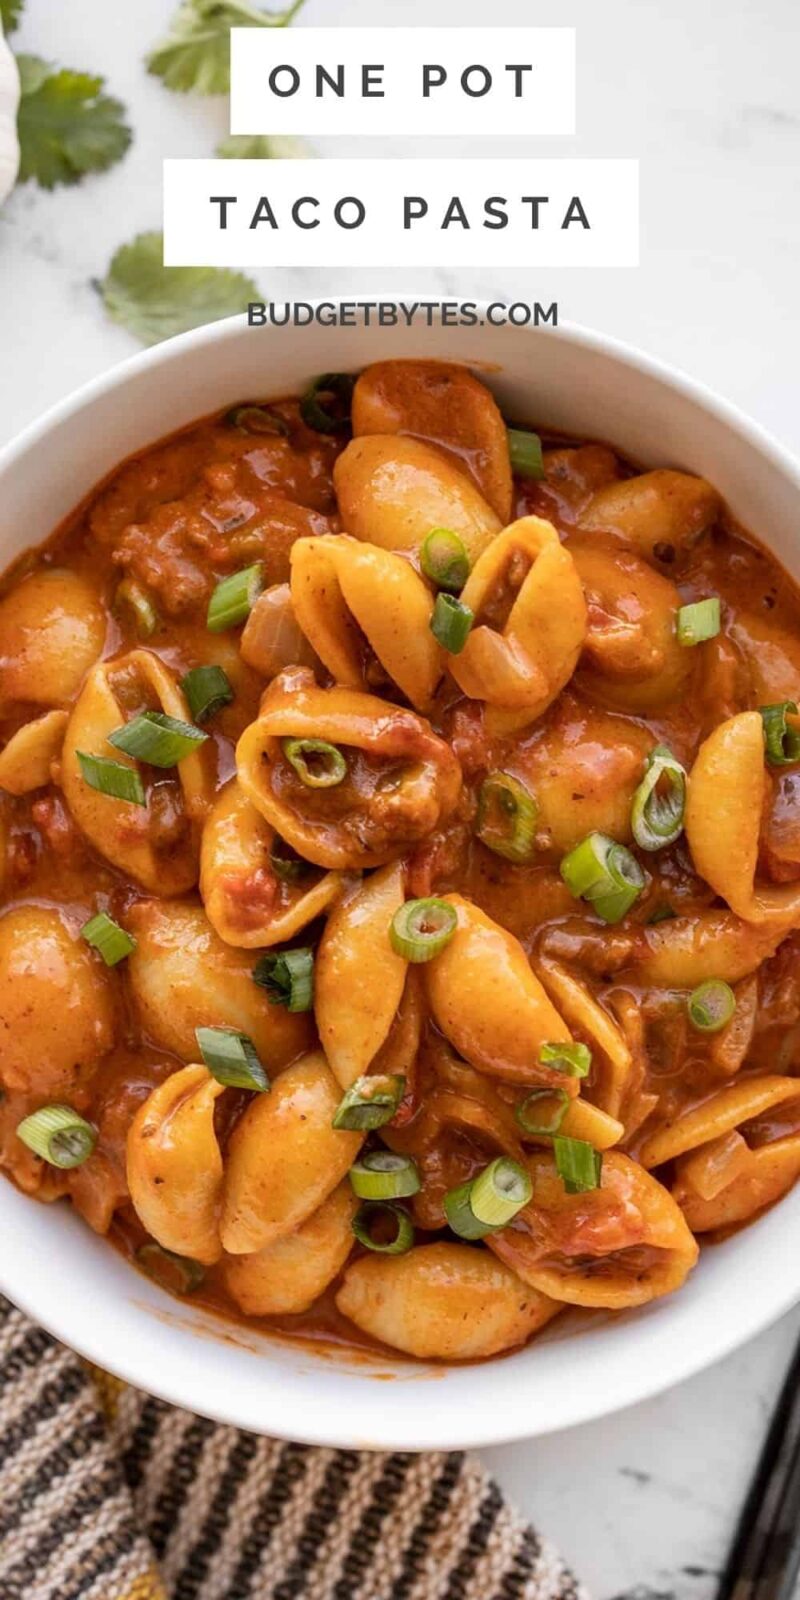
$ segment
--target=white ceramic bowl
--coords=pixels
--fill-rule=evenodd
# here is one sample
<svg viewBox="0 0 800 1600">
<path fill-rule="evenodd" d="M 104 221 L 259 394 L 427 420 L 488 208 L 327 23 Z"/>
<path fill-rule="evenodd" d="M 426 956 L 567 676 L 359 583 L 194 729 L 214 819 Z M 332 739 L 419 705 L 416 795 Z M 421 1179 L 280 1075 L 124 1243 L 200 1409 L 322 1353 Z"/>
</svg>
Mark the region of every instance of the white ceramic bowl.
<svg viewBox="0 0 800 1600">
<path fill-rule="evenodd" d="M 126 1380 L 191 1410 L 255 1431 L 321 1444 L 417 1450 L 491 1444 L 563 1428 L 638 1401 L 692 1374 L 756 1333 L 800 1298 L 800 1257 L 794 1245 L 800 1225 L 800 1187 L 767 1215 L 731 1239 L 707 1251 L 684 1290 L 639 1312 L 595 1321 L 576 1335 L 562 1327 L 515 1355 L 483 1365 L 446 1369 L 327 1353 L 251 1333 L 168 1297 L 133 1270 L 65 1205 L 42 1207 L 0 1179 L 0 1289 L 67 1344 Z M 678 465 L 704 474 L 722 491 L 738 518 L 770 545 L 781 562 L 800 577 L 800 469 L 752 423 L 701 387 L 608 339 L 573 329 L 537 333 L 504 328 L 249 330 L 238 318 L 168 342 L 127 362 L 57 406 L 0 455 L 0 565 L 42 539 L 115 463 L 194 418 L 242 398 L 297 393 L 319 371 L 359 368 L 381 357 L 428 356 L 472 363 L 490 383 L 507 413 L 575 434 L 607 438 L 642 463 Z"/>
</svg>

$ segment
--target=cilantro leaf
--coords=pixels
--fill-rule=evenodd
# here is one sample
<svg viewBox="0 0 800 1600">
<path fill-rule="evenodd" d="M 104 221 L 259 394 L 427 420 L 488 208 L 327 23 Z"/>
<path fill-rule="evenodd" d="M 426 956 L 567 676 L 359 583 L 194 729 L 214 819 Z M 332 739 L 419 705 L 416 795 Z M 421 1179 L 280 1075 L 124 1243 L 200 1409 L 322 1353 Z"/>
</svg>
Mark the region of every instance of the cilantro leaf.
<svg viewBox="0 0 800 1600">
<path fill-rule="evenodd" d="M 0 0 L 0 31 L 7 36 L 18 26 L 22 12 L 24 0 Z"/>
<path fill-rule="evenodd" d="M 310 148 L 304 140 L 292 135 L 231 135 L 221 141 L 216 150 L 216 157 L 234 159 L 300 159 L 310 154 Z"/>
<path fill-rule="evenodd" d="M 249 302 L 262 298 L 256 285 L 245 275 L 233 270 L 211 267 L 164 267 L 163 262 L 163 234 L 156 232 L 142 234 L 116 251 L 104 280 L 96 285 L 110 317 L 148 345 L 185 331 L 245 310 Z"/>
<path fill-rule="evenodd" d="M 125 109 L 119 101 L 103 93 L 104 78 L 66 69 L 54 71 L 38 57 L 21 55 L 16 59 L 20 74 L 21 94 L 18 115 L 18 132 L 20 147 L 19 182 L 35 179 L 43 188 L 50 189 L 59 184 L 75 184 L 87 173 L 104 171 L 124 155 L 130 144 L 132 135 L 124 120 Z"/>
<path fill-rule="evenodd" d="M 230 55 L 229 34 L 232 27 L 284 27 L 290 24 L 305 0 L 294 0 L 280 12 L 268 12 L 243 0 L 182 0 L 172 22 L 170 35 L 149 54 L 146 63 L 149 72 L 162 78 L 168 88 L 182 92 L 193 90 L 206 94 L 220 94 L 230 92 Z"/>
</svg>

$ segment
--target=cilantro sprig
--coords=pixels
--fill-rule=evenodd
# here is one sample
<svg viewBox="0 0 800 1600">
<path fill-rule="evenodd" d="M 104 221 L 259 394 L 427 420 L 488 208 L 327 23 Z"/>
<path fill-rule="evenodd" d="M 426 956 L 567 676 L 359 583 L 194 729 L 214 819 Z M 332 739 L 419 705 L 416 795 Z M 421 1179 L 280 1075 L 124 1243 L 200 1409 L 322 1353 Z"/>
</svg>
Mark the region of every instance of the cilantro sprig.
<svg viewBox="0 0 800 1600">
<path fill-rule="evenodd" d="M 17 58 L 21 94 L 18 113 L 18 134 L 20 146 L 19 183 L 34 179 L 45 189 L 77 183 L 86 173 L 105 171 L 123 156 L 131 143 L 132 134 L 125 121 L 125 109 L 120 101 L 104 93 L 103 77 L 65 69 L 54 70 L 45 60 L 21 53 Z"/>
<path fill-rule="evenodd" d="M 305 0 L 295 0 L 281 11 L 269 12 L 244 0 L 182 0 L 172 21 L 169 36 L 152 50 L 147 59 L 148 71 L 161 78 L 168 88 L 181 92 L 194 91 L 205 94 L 224 94 L 230 91 L 230 51 L 229 36 L 231 27 L 284 27 L 289 25 Z"/>
<path fill-rule="evenodd" d="M 262 135 L 230 135 L 220 142 L 215 152 L 217 157 L 231 159 L 300 159 L 310 154 L 310 148 L 306 141 L 294 135 Z"/>
<path fill-rule="evenodd" d="M 21 18 L 24 0 L 0 0 L 0 26 L 3 33 L 7 36 L 15 30 Z"/>
<path fill-rule="evenodd" d="M 165 267 L 163 263 L 163 235 L 157 231 L 140 235 L 115 253 L 104 280 L 96 285 L 110 317 L 146 344 L 151 344 L 185 331 L 245 310 L 249 301 L 261 299 L 259 288 L 247 276 L 234 270 L 210 267 Z"/>
</svg>

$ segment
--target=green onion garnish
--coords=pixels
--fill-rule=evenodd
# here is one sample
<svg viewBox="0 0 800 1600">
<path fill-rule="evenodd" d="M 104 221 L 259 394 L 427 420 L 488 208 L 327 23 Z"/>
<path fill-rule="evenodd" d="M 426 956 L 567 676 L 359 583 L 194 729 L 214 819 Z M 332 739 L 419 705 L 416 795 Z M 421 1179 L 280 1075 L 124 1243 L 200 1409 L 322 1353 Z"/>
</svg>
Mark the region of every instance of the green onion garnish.
<svg viewBox="0 0 800 1600">
<path fill-rule="evenodd" d="M 302 419 L 307 426 L 315 431 L 327 434 L 347 433 L 351 425 L 350 409 L 355 380 L 349 373 L 328 373 L 317 378 L 302 397 L 299 408 Z"/>
<path fill-rule="evenodd" d="M 394 914 L 390 927 L 390 941 L 395 951 L 405 959 L 413 963 L 424 963 L 431 960 L 443 950 L 455 933 L 457 924 L 457 914 L 454 906 L 445 900 L 434 897 L 406 901 Z"/>
<path fill-rule="evenodd" d="M 566 1192 L 571 1194 L 587 1192 L 597 1189 L 600 1185 L 602 1172 L 602 1154 L 594 1149 L 592 1145 L 582 1140 L 556 1135 L 553 1142 L 556 1169 L 563 1182 Z"/>
<path fill-rule="evenodd" d="M 118 585 L 114 599 L 115 609 L 125 608 L 131 612 L 138 633 L 141 638 L 151 637 L 158 627 L 158 614 L 149 595 L 134 579 L 126 578 Z"/>
<path fill-rule="evenodd" d="M 291 883 L 301 881 L 312 869 L 309 863 L 299 856 L 293 853 L 288 845 L 276 835 L 269 853 L 270 866 L 275 876 L 282 881 Z"/>
<path fill-rule="evenodd" d="M 206 741 L 208 735 L 192 725 L 161 712 L 146 711 L 108 735 L 108 743 L 132 757 L 159 768 L 172 768 Z"/>
<path fill-rule="evenodd" d="M 198 1027 L 194 1032 L 203 1061 L 215 1079 L 227 1087 L 233 1087 L 263 1092 L 269 1089 L 269 1080 L 252 1041 L 245 1035 L 232 1028 L 208 1027 Z"/>
<path fill-rule="evenodd" d="M 210 598 L 207 614 L 207 629 L 215 633 L 222 632 L 246 620 L 263 587 L 263 565 L 258 562 L 227 577 L 219 582 Z"/>
<path fill-rule="evenodd" d="M 447 1192 L 444 1202 L 445 1213 L 451 1229 L 465 1239 L 476 1239 L 503 1228 L 531 1199 L 533 1190 L 529 1173 L 521 1164 L 507 1157 L 498 1157 L 473 1179 Z"/>
<path fill-rule="evenodd" d="M 49 1164 L 60 1169 L 69 1170 L 82 1165 L 94 1150 L 97 1140 L 97 1130 L 68 1105 L 52 1104 L 40 1109 L 23 1119 L 16 1127 L 17 1135 L 27 1147 Z"/>
<path fill-rule="evenodd" d="M 247 403 L 233 408 L 224 419 L 227 423 L 245 433 L 278 436 L 288 436 L 290 431 L 288 422 L 279 414 L 267 407 L 251 403 Z"/>
<path fill-rule="evenodd" d="M 570 1096 L 562 1089 L 553 1090 L 544 1088 L 531 1091 L 515 1109 L 515 1118 L 521 1129 L 528 1135 L 553 1136 L 559 1133 L 570 1104 Z M 555 1105 L 549 1117 L 546 1116 L 547 1107 L 543 1102 L 550 1102 L 551 1106 Z"/>
<path fill-rule="evenodd" d="M 798 716 L 798 706 L 796 702 L 788 700 L 783 702 L 760 707 L 766 750 L 766 758 L 769 765 L 778 766 L 792 764 L 800 760 L 800 733 L 797 728 L 787 724 L 787 715 Z"/>
<path fill-rule="evenodd" d="M 410 1217 L 402 1206 L 385 1202 L 366 1202 L 359 1209 L 352 1223 L 352 1230 L 355 1236 L 364 1247 L 372 1252 L 396 1255 L 404 1253 L 410 1249 L 414 1242 L 414 1228 Z M 375 1223 L 387 1224 L 394 1228 L 394 1236 L 387 1242 L 380 1242 L 374 1238 L 373 1227 Z"/>
<path fill-rule="evenodd" d="M 146 806 L 146 798 L 141 776 L 137 770 L 112 759 L 98 756 L 80 751 L 76 752 L 83 779 L 89 786 L 106 796 L 141 806 Z"/>
<path fill-rule="evenodd" d="M 665 745 L 656 745 L 647 758 L 644 777 L 634 793 L 631 814 L 631 826 L 635 841 L 643 850 L 654 851 L 674 842 L 679 836 L 683 827 L 686 798 L 686 771 Z"/>
<path fill-rule="evenodd" d="M 627 848 L 605 835 L 596 832 L 591 834 L 563 858 L 560 867 L 561 876 L 574 897 L 585 899 L 606 923 L 616 923 L 627 913 L 645 885 L 645 874 L 637 860 Z"/>
<path fill-rule="evenodd" d="M 736 1008 L 735 994 L 729 984 L 723 980 L 709 979 L 698 986 L 689 996 L 687 1004 L 688 1015 L 693 1026 L 702 1032 L 717 1033 L 730 1022 Z"/>
<path fill-rule="evenodd" d="M 361 1131 L 370 1131 L 383 1126 L 395 1116 L 405 1089 L 405 1076 L 398 1074 L 379 1074 L 360 1076 L 347 1090 L 338 1107 L 332 1121 L 333 1128 Z"/>
<path fill-rule="evenodd" d="M 462 589 L 469 575 L 470 566 L 468 554 L 463 542 L 457 534 L 443 526 L 431 530 L 422 543 L 420 556 L 423 573 L 439 588 L 457 593 Z"/>
<path fill-rule="evenodd" d="M 98 951 L 107 967 L 112 967 L 132 953 L 136 948 L 136 939 L 105 912 L 100 912 L 84 924 L 80 931 L 87 943 Z"/>
<path fill-rule="evenodd" d="M 441 590 L 437 596 L 430 622 L 430 629 L 439 644 L 450 654 L 458 654 L 464 649 L 474 620 L 474 614 L 470 608 L 452 595 Z"/>
<path fill-rule="evenodd" d="M 513 471 L 520 476 L 541 480 L 544 476 L 544 469 L 541 439 L 535 432 L 511 428 L 507 429 L 510 462 Z"/>
<path fill-rule="evenodd" d="M 180 680 L 180 686 L 186 697 L 191 714 L 196 722 L 200 723 L 208 720 L 234 699 L 234 691 L 224 670 L 216 665 L 204 665 L 192 669 Z"/>
<path fill-rule="evenodd" d="M 312 1009 L 314 988 L 314 959 L 312 949 L 305 947 L 299 947 L 278 953 L 268 952 L 260 957 L 252 973 L 254 981 L 266 991 L 270 1004 L 284 1006 L 289 1012 L 305 1012 Z"/>
<path fill-rule="evenodd" d="M 152 1279 L 169 1292 L 179 1294 L 189 1294 L 199 1287 L 205 1276 L 204 1268 L 198 1262 L 165 1249 L 153 1240 L 138 1248 L 135 1260 Z"/>
<path fill-rule="evenodd" d="M 353 1164 L 349 1173 L 352 1189 L 358 1198 L 368 1200 L 394 1200 L 409 1197 L 419 1192 L 421 1186 L 418 1170 L 415 1163 L 409 1156 L 398 1154 L 386 1149 L 379 1149 L 367 1153 Z"/>
<path fill-rule="evenodd" d="M 496 771 L 488 775 L 481 785 L 478 798 L 477 833 L 482 842 L 496 854 L 516 863 L 528 861 L 533 854 L 538 810 L 537 804 L 527 787 L 518 779 L 505 771 Z"/>
<path fill-rule="evenodd" d="M 588 1046 L 580 1042 L 559 1041 L 543 1043 L 539 1053 L 539 1063 L 568 1077 L 585 1078 L 589 1072 L 592 1060 L 592 1053 Z"/>
<path fill-rule="evenodd" d="M 491 1226 L 480 1222 L 473 1213 L 470 1202 L 473 1180 L 469 1180 L 448 1191 L 445 1195 L 443 1204 L 446 1220 L 452 1231 L 460 1237 L 467 1240 L 479 1240 L 495 1230 Z"/>
<path fill-rule="evenodd" d="M 711 597 L 680 607 L 677 614 L 677 639 L 681 645 L 692 646 L 710 639 L 719 634 L 721 627 L 721 616 L 720 601 L 718 597 Z"/>
<path fill-rule="evenodd" d="M 347 761 L 337 746 L 321 739 L 311 738 L 284 738 L 282 742 L 283 754 L 303 784 L 310 788 L 326 788 L 335 787 L 343 781 L 347 774 Z"/>
</svg>

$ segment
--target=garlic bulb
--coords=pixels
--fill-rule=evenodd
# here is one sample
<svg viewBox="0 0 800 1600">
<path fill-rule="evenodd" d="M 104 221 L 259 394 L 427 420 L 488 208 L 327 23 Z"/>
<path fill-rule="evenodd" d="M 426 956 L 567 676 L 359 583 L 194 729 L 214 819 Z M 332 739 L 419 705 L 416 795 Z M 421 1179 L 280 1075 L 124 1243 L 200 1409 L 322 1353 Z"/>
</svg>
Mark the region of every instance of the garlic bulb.
<svg viewBox="0 0 800 1600">
<path fill-rule="evenodd" d="M 19 75 L 14 55 L 3 36 L 2 21 L 0 21 L 0 205 L 14 186 L 19 164 L 19 146 L 17 132 L 17 116 L 20 94 Z"/>
</svg>

